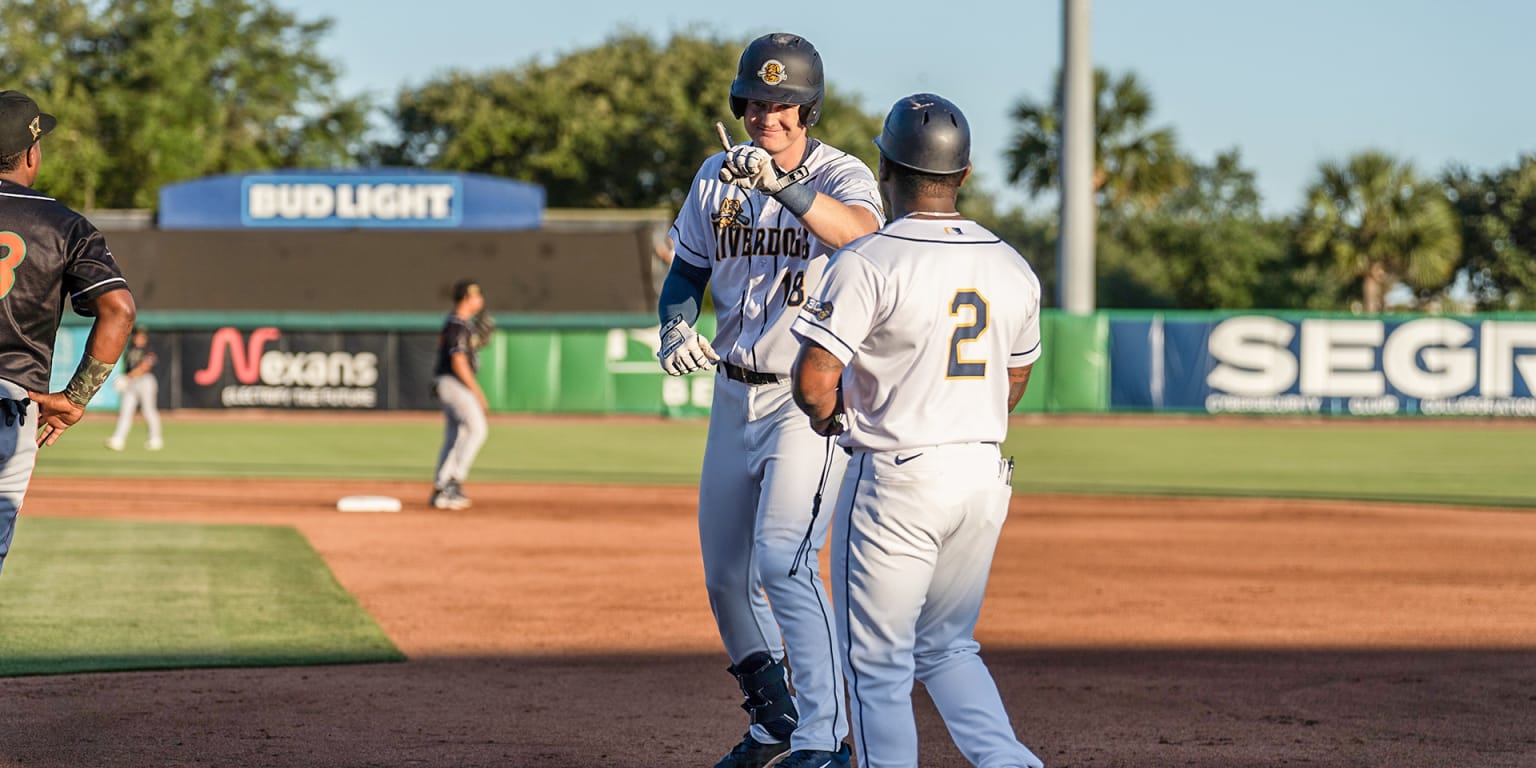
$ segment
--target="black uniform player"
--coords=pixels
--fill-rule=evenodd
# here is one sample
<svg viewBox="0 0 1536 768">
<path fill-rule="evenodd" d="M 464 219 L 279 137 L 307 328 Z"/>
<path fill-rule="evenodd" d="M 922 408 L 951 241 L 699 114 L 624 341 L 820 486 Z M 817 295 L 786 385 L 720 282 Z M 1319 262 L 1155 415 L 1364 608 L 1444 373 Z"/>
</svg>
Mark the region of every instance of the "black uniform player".
<svg viewBox="0 0 1536 768">
<path fill-rule="evenodd" d="M 433 373 L 435 392 L 442 404 L 445 416 L 445 436 L 437 464 L 430 504 L 437 509 L 465 509 L 471 505 L 461 486 L 488 435 L 487 400 L 476 378 L 478 351 L 489 338 L 489 318 L 484 315 L 484 299 L 480 286 L 472 280 L 461 280 L 453 288 L 454 309 L 448 316 L 441 334 Z"/>
<path fill-rule="evenodd" d="M 148 431 L 147 449 L 153 451 L 163 449 L 163 438 L 157 404 L 158 396 L 158 377 L 154 370 L 157 362 L 156 355 L 150 347 L 147 331 L 137 326 L 133 331 L 130 344 L 123 353 L 123 373 L 113 381 L 120 398 L 118 424 L 106 444 L 111 450 L 120 451 L 125 449 L 127 436 L 131 430 L 135 412 L 142 412 Z"/>
<path fill-rule="evenodd" d="M 0 306 L 0 424 L 0 568 L 10 548 L 16 516 L 25 496 L 39 445 L 52 445 L 64 430 L 82 418 L 86 404 L 110 375 L 124 347 L 135 316 L 135 305 L 128 287 L 100 232 L 86 219 L 59 202 L 32 189 L 42 161 L 41 137 L 56 127 L 55 117 L 42 113 L 34 101 L 18 91 L 0 91 Z M 62 392 L 48 394 L 54 344 L 66 297 L 77 314 L 95 318 L 84 355 L 74 375 Z"/>
</svg>

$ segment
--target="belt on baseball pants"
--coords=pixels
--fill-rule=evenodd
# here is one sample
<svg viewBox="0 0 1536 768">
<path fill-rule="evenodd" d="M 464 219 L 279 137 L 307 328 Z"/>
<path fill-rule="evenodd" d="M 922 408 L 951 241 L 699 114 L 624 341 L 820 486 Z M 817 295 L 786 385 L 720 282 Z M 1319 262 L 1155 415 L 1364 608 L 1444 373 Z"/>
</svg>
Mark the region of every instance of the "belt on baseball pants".
<svg viewBox="0 0 1536 768">
<path fill-rule="evenodd" d="M 723 361 L 719 364 L 727 378 L 744 383 L 750 386 L 755 386 L 769 384 L 776 384 L 782 380 L 780 376 L 773 374 L 759 372 L 739 367 Z"/>
</svg>

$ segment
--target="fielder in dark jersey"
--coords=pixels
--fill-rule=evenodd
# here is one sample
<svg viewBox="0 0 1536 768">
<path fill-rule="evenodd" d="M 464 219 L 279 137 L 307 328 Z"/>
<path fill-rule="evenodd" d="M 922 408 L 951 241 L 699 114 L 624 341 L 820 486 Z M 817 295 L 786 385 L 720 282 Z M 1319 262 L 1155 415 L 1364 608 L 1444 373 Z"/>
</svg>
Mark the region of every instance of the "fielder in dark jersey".
<svg viewBox="0 0 1536 768">
<path fill-rule="evenodd" d="M 17 91 L 0 91 L 0 417 L 0 568 L 4 563 L 40 445 L 52 445 L 65 430 L 83 417 L 85 406 L 111 373 L 123 349 L 135 317 L 135 306 L 127 285 L 100 232 L 82 216 L 32 187 L 43 159 L 39 139 L 55 127 L 55 117 L 42 113 L 32 99 Z M 48 393 L 54 345 L 66 298 L 77 314 L 95 319 L 80 366 L 62 392 Z"/>
<path fill-rule="evenodd" d="M 462 489 L 462 484 L 488 434 L 487 400 L 475 376 L 478 366 L 478 351 L 488 340 L 491 328 L 489 318 L 484 312 L 484 298 L 479 285 L 470 280 L 461 280 L 453 288 L 454 311 L 448 315 L 441 334 L 433 372 L 435 392 L 443 407 L 445 418 L 445 438 L 440 453 L 429 503 L 436 509 L 466 509 L 472 504 Z"/>
<path fill-rule="evenodd" d="M 142 412 L 148 430 L 147 449 L 153 451 L 163 449 L 163 438 L 158 410 L 158 377 L 154 370 L 158 359 L 150 346 L 147 332 L 142 328 L 134 328 L 130 344 L 123 353 L 123 372 L 113 382 L 120 394 L 119 414 L 115 430 L 106 443 L 107 447 L 115 451 L 124 451 L 136 412 Z"/>
</svg>

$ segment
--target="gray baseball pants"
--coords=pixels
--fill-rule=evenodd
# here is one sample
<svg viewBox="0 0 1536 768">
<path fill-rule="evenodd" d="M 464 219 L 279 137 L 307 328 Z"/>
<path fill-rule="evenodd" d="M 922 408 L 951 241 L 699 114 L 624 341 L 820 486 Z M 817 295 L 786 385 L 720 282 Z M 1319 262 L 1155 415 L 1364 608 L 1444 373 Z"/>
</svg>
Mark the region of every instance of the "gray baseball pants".
<svg viewBox="0 0 1536 768">
<path fill-rule="evenodd" d="M 455 376 L 443 375 L 435 378 L 434 384 L 445 415 L 445 438 L 440 452 L 434 482 L 439 489 L 451 482 L 461 482 L 466 479 L 473 463 L 488 435 L 488 427 L 486 415 L 473 391 Z"/>
<path fill-rule="evenodd" d="M 14 533 L 14 525 L 32 476 L 37 452 L 36 438 L 38 421 L 38 405 L 29 401 L 26 389 L 8 380 L 0 379 L 0 431 L 0 568 L 2 568 Z M 24 401 L 29 403 L 24 409 L 18 408 L 18 404 Z"/>
</svg>

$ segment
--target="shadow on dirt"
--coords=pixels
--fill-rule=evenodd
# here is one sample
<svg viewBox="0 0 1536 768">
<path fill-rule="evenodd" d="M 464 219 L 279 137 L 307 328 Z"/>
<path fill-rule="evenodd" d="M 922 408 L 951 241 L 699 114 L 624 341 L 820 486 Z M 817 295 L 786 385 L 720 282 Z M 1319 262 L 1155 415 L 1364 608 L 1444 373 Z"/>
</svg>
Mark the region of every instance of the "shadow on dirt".
<svg viewBox="0 0 1536 768">
<path fill-rule="evenodd" d="M 724 658 L 708 655 L 432 658 L 399 664 L 121 673 L 0 679 L 0 710 L 8 721 L 0 733 L 0 764 L 8 766 L 442 766 L 447 767 L 708 766 L 733 744 L 745 726 Z M 1137 766 L 1255 767 L 1266 766 L 1437 768 L 1536 765 L 1536 650 L 1324 651 L 991 650 L 986 653 L 1023 740 L 1053 768 Z M 916 695 L 924 768 L 965 766 L 925 696 Z"/>
</svg>

